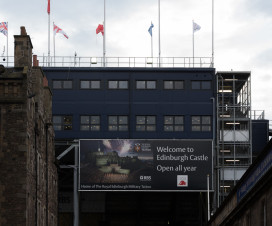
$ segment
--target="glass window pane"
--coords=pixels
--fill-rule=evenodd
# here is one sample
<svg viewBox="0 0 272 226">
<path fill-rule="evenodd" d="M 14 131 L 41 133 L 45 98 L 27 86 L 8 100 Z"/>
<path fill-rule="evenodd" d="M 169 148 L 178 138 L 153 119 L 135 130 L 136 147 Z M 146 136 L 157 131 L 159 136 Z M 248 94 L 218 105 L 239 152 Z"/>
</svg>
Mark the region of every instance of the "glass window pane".
<svg viewBox="0 0 272 226">
<path fill-rule="evenodd" d="M 109 124 L 113 125 L 111 124 L 117 124 L 117 116 L 109 116 Z"/>
<path fill-rule="evenodd" d="M 119 81 L 119 88 L 122 89 L 128 89 L 128 81 Z"/>
<path fill-rule="evenodd" d="M 109 89 L 117 89 L 118 87 L 118 81 L 109 81 L 108 86 L 109 84 L 108 88 L 109 86 Z"/>
<path fill-rule="evenodd" d="M 164 124 L 173 124 L 173 116 L 165 116 L 164 119 Z"/>
<path fill-rule="evenodd" d="M 128 124 L 128 117 L 126 116 L 119 116 L 119 124 Z"/>
<path fill-rule="evenodd" d="M 184 131 L 184 126 L 175 126 L 175 131 Z"/>
<path fill-rule="evenodd" d="M 192 116 L 192 124 L 200 124 L 200 116 Z"/>
<path fill-rule="evenodd" d="M 72 87 L 72 81 L 63 81 L 63 88 L 66 89 L 71 89 Z"/>
<path fill-rule="evenodd" d="M 98 125 L 92 125 L 91 127 L 91 131 L 100 131 L 100 126 Z"/>
<path fill-rule="evenodd" d="M 147 116 L 146 119 L 146 124 L 156 124 L 155 116 Z"/>
<path fill-rule="evenodd" d="M 62 85 L 61 81 L 53 81 L 53 89 L 58 89 L 62 88 L 62 86 L 61 83 Z"/>
<path fill-rule="evenodd" d="M 88 131 L 89 129 L 89 125 L 81 125 L 80 129 L 83 131 Z"/>
<path fill-rule="evenodd" d="M 145 124 L 145 116 L 136 116 L 136 123 L 139 124 Z"/>
<path fill-rule="evenodd" d="M 166 126 L 164 126 L 164 131 L 169 132 L 169 131 L 173 131 L 173 126 L 171 125 L 172 126 L 168 125 Z"/>
<path fill-rule="evenodd" d="M 91 124 L 100 124 L 100 116 L 91 116 Z"/>
<path fill-rule="evenodd" d="M 202 89 L 211 89 L 211 81 L 202 81 Z"/>
<path fill-rule="evenodd" d="M 174 88 L 173 85 L 173 81 L 164 81 L 164 89 L 173 89 Z"/>
<path fill-rule="evenodd" d="M 117 131 L 117 126 L 115 125 L 109 125 L 109 131 Z"/>
<path fill-rule="evenodd" d="M 202 116 L 202 124 L 210 124 L 211 123 L 211 119 L 210 116 Z"/>
<path fill-rule="evenodd" d="M 211 126 L 202 126 L 202 131 L 211 131 Z"/>
<path fill-rule="evenodd" d="M 145 125 L 137 125 L 136 127 L 136 131 L 145 131 Z"/>
<path fill-rule="evenodd" d="M 64 116 L 64 120 L 63 120 L 65 125 L 72 124 L 72 116 Z"/>
<path fill-rule="evenodd" d="M 89 89 L 90 87 L 89 83 L 90 85 L 90 82 L 88 81 L 80 81 L 80 88 L 85 89 Z"/>
<path fill-rule="evenodd" d="M 146 127 L 146 131 L 155 131 L 156 130 L 156 126 L 154 125 L 147 125 Z"/>
<path fill-rule="evenodd" d="M 194 125 L 192 127 L 192 131 L 200 131 L 200 128 L 202 127 Z"/>
<path fill-rule="evenodd" d="M 59 131 L 61 130 L 61 125 L 54 125 L 53 128 L 54 126 L 54 130 Z"/>
<path fill-rule="evenodd" d="M 156 81 L 147 81 L 147 89 L 156 89 Z"/>
<path fill-rule="evenodd" d="M 183 124 L 184 123 L 184 119 L 183 116 L 175 116 L 175 124 Z"/>
<path fill-rule="evenodd" d="M 136 89 L 145 89 L 145 81 L 136 81 Z"/>
<path fill-rule="evenodd" d="M 128 126 L 126 125 L 119 125 L 119 131 L 128 131 Z"/>
<path fill-rule="evenodd" d="M 192 83 L 192 89 L 200 89 L 200 81 L 192 81 L 191 85 Z"/>
<path fill-rule="evenodd" d="M 182 81 L 175 81 L 174 86 L 175 84 L 175 89 L 184 89 L 184 82 Z"/>
<path fill-rule="evenodd" d="M 61 123 L 62 119 L 61 121 L 62 117 L 60 116 L 53 116 L 53 123 L 56 124 L 61 124 Z"/>
<path fill-rule="evenodd" d="M 91 89 L 100 89 L 100 81 L 91 81 Z"/>
<path fill-rule="evenodd" d="M 89 116 L 81 116 L 81 124 L 89 124 Z"/>
</svg>

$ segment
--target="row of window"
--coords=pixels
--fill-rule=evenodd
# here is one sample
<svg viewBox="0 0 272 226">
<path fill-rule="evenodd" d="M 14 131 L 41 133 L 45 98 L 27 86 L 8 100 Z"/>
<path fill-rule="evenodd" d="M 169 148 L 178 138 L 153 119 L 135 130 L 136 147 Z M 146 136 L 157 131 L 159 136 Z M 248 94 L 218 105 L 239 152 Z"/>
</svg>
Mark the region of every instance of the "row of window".
<svg viewBox="0 0 272 226">
<path fill-rule="evenodd" d="M 80 117 L 80 131 L 100 131 L 101 127 L 101 116 L 97 115 L 85 115 Z M 128 131 L 129 127 L 129 117 L 125 115 L 112 115 L 108 117 L 108 131 Z M 169 132 L 174 132 L 172 131 L 179 132 L 184 131 L 184 116 L 179 115 L 171 116 L 164 116 L 164 131 Z M 136 131 L 156 131 L 156 116 L 144 116 L 136 116 Z M 211 116 L 191 116 L 191 131 L 211 131 Z M 53 116 L 53 122 L 55 130 L 72 130 L 72 115 L 64 115 L 66 116 L 60 115 L 62 116 Z"/>
<path fill-rule="evenodd" d="M 166 80 L 168 81 L 163 81 L 163 89 L 170 90 L 183 90 L 185 86 L 185 81 L 183 80 Z M 147 90 L 157 89 L 157 85 L 158 81 L 154 80 L 138 80 L 137 79 L 135 88 L 138 89 L 144 89 L 142 90 L 149 89 Z M 107 81 L 107 88 L 110 89 L 128 89 L 129 87 L 129 81 L 127 80 L 111 80 Z M 80 89 L 101 89 L 101 80 L 81 80 L 80 83 Z M 53 89 L 72 89 L 73 87 L 73 81 L 71 80 L 53 80 Z M 196 90 L 210 90 L 211 88 L 211 81 L 191 81 L 191 89 Z"/>
</svg>

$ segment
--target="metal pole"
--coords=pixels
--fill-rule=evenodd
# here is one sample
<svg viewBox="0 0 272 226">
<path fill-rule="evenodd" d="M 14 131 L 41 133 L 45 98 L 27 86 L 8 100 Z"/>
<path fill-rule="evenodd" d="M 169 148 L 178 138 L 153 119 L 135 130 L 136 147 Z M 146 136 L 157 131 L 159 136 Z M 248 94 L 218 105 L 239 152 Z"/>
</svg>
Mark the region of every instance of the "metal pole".
<svg viewBox="0 0 272 226">
<path fill-rule="evenodd" d="M 9 34 L 8 30 L 7 28 L 7 66 L 8 68 L 8 61 L 9 63 L 8 59 L 9 55 L 8 54 L 8 32 Z M 7 27 L 8 29 L 8 21 L 7 23 Z"/>
<path fill-rule="evenodd" d="M 209 173 L 207 176 L 207 200 L 208 210 L 207 208 L 208 212 L 208 222 L 210 219 L 210 204 L 209 189 Z"/>
<path fill-rule="evenodd" d="M 105 68 L 106 64 L 105 60 L 106 54 L 106 40 L 105 42 L 106 38 L 106 0 L 104 0 L 104 28 L 103 43 L 103 65 Z"/>
<path fill-rule="evenodd" d="M 48 14 L 48 66 L 50 66 L 50 11 Z"/>
<path fill-rule="evenodd" d="M 53 40 L 54 54 L 54 66 L 56 66 L 55 63 L 55 34 L 53 31 Z M 54 28 L 54 21 L 53 23 L 53 30 Z"/>
<path fill-rule="evenodd" d="M 192 39 L 193 49 L 193 68 L 194 66 L 194 19 L 192 22 L 193 27 L 192 25 L 193 29 L 193 35 Z"/>
<path fill-rule="evenodd" d="M 212 67 L 214 67 L 214 0 L 212 0 Z"/>
<path fill-rule="evenodd" d="M 160 0 L 158 0 L 158 23 L 159 27 L 158 25 L 159 33 L 159 68 L 160 66 L 160 61 L 161 51 L 160 36 Z"/>
<path fill-rule="evenodd" d="M 78 187 L 78 162 L 79 158 L 78 153 L 78 146 L 76 146 L 75 149 L 75 155 L 74 172 L 74 185 L 73 198 L 74 220 L 74 226 L 78 226 L 79 224 L 79 208 Z"/>
</svg>

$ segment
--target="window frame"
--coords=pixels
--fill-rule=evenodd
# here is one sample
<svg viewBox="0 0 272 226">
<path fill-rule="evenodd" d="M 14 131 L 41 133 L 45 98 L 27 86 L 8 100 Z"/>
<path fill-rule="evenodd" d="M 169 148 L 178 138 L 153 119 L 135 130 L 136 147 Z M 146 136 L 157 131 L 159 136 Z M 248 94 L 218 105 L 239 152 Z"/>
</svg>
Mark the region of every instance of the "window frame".
<svg viewBox="0 0 272 226">
<path fill-rule="evenodd" d="M 73 116 L 71 115 L 53 115 L 53 126 L 55 131 L 68 131 L 73 130 Z M 70 123 L 65 123 L 65 117 L 70 118 Z M 60 121 L 61 122 L 55 123 L 57 122 L 54 122 L 57 117 L 59 117 Z M 60 129 L 55 129 L 57 128 L 56 126 L 60 127 L 58 128 Z"/>
<path fill-rule="evenodd" d="M 164 132 L 183 132 L 184 130 L 184 115 L 164 115 Z M 166 123 L 166 117 L 172 117 L 172 123 Z M 177 123 L 176 120 L 179 116 L 180 117 L 182 118 L 182 123 Z M 167 130 L 166 127 L 172 127 L 172 129 L 171 130 Z M 182 130 L 178 129 L 178 127 L 182 127 Z"/>
<path fill-rule="evenodd" d="M 183 87 L 185 87 L 184 83 L 185 85 L 185 81 L 183 80 L 164 80 L 163 83 L 163 89 L 166 90 L 182 90 L 186 89 Z M 166 88 L 166 83 L 168 82 L 173 82 L 173 86 L 170 88 Z M 177 83 L 180 82 L 182 83 L 182 88 L 178 88 L 177 85 L 178 87 Z"/>
<path fill-rule="evenodd" d="M 57 90 L 63 89 L 68 90 L 72 90 L 73 88 L 73 80 L 69 79 L 70 80 L 52 80 L 52 89 Z M 65 82 L 71 82 L 71 88 L 65 88 L 64 85 Z M 55 87 L 55 82 L 60 82 L 60 87 Z"/>
<path fill-rule="evenodd" d="M 194 90 L 211 90 L 212 88 L 212 81 L 210 80 L 191 80 L 191 89 Z M 193 88 L 193 84 L 195 83 L 198 82 L 199 84 L 199 88 Z M 209 83 L 209 88 L 205 88 L 204 85 L 204 83 Z"/>
<path fill-rule="evenodd" d="M 193 115 L 195 116 L 191 116 L 191 131 L 194 132 L 211 132 L 212 130 L 212 116 L 210 115 Z M 197 118 L 195 117 L 199 117 L 199 123 L 193 123 L 194 118 Z M 203 122 L 205 118 L 209 118 L 209 123 L 207 123 Z M 194 129 L 194 127 L 199 127 L 199 129 Z M 205 129 L 205 127 L 209 127 L 209 130 Z"/>
<path fill-rule="evenodd" d="M 156 120 L 156 115 L 136 115 L 136 131 L 139 132 L 152 132 L 156 131 L 156 127 L 157 127 L 156 123 L 157 119 Z M 153 121 L 154 119 L 154 123 L 148 123 L 148 118 L 150 118 L 151 116 Z M 141 117 L 144 119 L 142 123 L 141 124 L 139 120 L 137 119 Z M 140 129 L 141 128 L 143 129 Z M 151 129 L 152 128 L 154 129 Z"/>
<path fill-rule="evenodd" d="M 99 115 L 80 115 L 80 131 L 88 131 L 97 132 L 101 130 L 101 116 Z M 88 117 L 88 119 L 89 123 L 82 123 L 82 117 Z M 92 118 L 94 117 L 98 117 L 99 120 L 98 123 L 93 123 L 93 122 Z M 88 129 L 82 129 L 83 126 L 88 126 Z M 93 129 L 97 127 L 99 129 Z"/>
<path fill-rule="evenodd" d="M 129 88 L 129 81 L 127 80 L 108 80 L 107 88 L 110 90 L 128 90 Z M 110 88 L 110 82 L 117 82 L 117 87 L 115 88 Z M 127 86 L 128 87 L 124 88 L 120 87 L 120 83 L 122 82 L 126 82 Z"/>
<path fill-rule="evenodd" d="M 80 82 L 79 86 L 81 90 L 100 90 L 101 88 L 101 80 L 80 80 Z M 99 88 L 92 88 L 92 83 L 95 82 L 99 82 Z M 82 82 L 88 82 L 88 88 L 83 88 L 82 86 Z"/>
<path fill-rule="evenodd" d="M 108 131 L 109 131 L 113 132 L 111 131 L 125 132 L 129 131 L 129 116 L 127 115 L 108 115 Z M 110 123 L 110 118 L 112 117 L 116 117 L 116 123 Z M 120 117 L 124 117 L 126 118 L 126 122 L 125 123 L 121 123 L 120 119 L 122 118 Z M 126 127 L 125 129 L 121 129 L 122 127 Z M 112 129 L 115 127 L 117 129 Z"/>
<path fill-rule="evenodd" d="M 136 80 L 136 85 L 135 83 L 136 87 L 136 90 L 156 90 L 157 88 L 157 80 Z M 148 83 L 150 82 L 154 82 L 155 84 L 155 88 L 148 88 Z M 138 88 L 138 82 L 144 82 L 144 87 L 142 88 Z"/>
</svg>

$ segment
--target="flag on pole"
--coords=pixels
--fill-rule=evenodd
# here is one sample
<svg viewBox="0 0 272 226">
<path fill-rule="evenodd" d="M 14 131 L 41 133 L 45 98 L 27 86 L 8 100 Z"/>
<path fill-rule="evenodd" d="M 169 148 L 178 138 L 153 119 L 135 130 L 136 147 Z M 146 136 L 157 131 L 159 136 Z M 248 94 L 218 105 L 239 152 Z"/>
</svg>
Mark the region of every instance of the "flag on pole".
<svg viewBox="0 0 272 226">
<path fill-rule="evenodd" d="M 151 21 L 151 25 L 148 30 L 148 31 L 152 37 L 152 29 L 154 26 L 152 22 Z"/>
<path fill-rule="evenodd" d="M 8 23 L 6 22 L 0 22 L 0 32 L 4 34 L 6 36 L 8 36 Z"/>
<path fill-rule="evenodd" d="M 100 33 L 101 32 L 103 36 L 104 34 L 104 26 L 101 24 L 99 24 L 96 30 L 96 34 Z"/>
<path fill-rule="evenodd" d="M 47 13 L 50 14 L 50 0 L 48 0 Z"/>
<path fill-rule="evenodd" d="M 57 26 L 58 25 L 53 24 L 53 31 L 56 36 L 56 32 L 57 33 L 63 34 L 68 40 L 69 37 L 68 36 L 62 29 Z"/>
<path fill-rule="evenodd" d="M 201 26 L 194 22 L 193 23 L 193 31 L 195 32 L 201 29 Z"/>
</svg>

